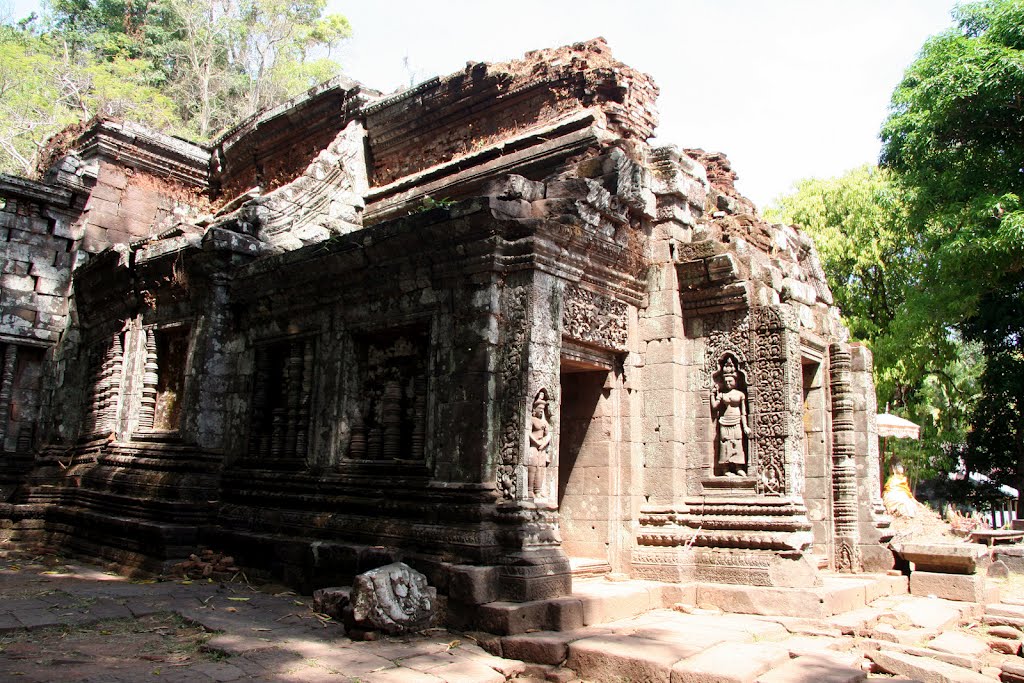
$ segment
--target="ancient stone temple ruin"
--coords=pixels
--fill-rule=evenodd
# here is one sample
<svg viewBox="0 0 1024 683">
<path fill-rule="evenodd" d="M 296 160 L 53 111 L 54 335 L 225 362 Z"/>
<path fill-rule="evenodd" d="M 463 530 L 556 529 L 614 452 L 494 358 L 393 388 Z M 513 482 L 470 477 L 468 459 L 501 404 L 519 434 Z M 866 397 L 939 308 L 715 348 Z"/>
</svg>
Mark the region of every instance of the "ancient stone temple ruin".
<svg viewBox="0 0 1024 683">
<path fill-rule="evenodd" d="M 388 97 L 341 77 L 241 124 L 208 145 L 197 145 L 118 120 L 95 121 L 52 144 L 38 181 L 1 176 L 0 425 L 3 533 L 9 542 L 41 543 L 138 571 L 159 571 L 204 546 L 232 555 L 239 565 L 306 590 L 345 582 L 358 572 L 401 560 L 426 574 L 457 616 L 488 602 L 541 600 L 571 593 L 574 568 L 659 581 L 806 587 L 819 583 L 821 571 L 872 572 L 893 566 L 880 499 L 870 352 L 849 341 L 810 240 L 793 227 L 767 224 L 735 189 L 727 158 L 699 150 L 652 146 L 657 88 L 649 77 L 617 62 L 601 39 L 494 65 L 481 63 Z"/>
</svg>

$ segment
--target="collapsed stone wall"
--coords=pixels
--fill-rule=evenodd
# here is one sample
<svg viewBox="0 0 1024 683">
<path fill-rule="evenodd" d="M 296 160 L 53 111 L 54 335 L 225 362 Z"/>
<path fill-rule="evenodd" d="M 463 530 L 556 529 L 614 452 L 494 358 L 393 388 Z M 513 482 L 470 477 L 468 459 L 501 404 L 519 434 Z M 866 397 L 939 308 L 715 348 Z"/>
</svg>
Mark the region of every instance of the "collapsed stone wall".
<svg viewBox="0 0 1024 683">
<path fill-rule="evenodd" d="M 0 176 L 0 241 L 3 251 L 3 273 L 0 277 L 0 337 L 21 338 L 39 343 L 54 343 L 64 328 L 68 311 L 67 298 L 71 271 L 76 259 L 75 249 L 78 232 L 75 224 L 81 211 L 71 192 L 7 176 Z"/>
<path fill-rule="evenodd" d="M 225 133 L 213 143 L 210 185 L 211 197 L 219 208 L 255 188 L 258 193 L 264 194 L 295 181 L 322 150 L 326 149 L 358 114 L 360 107 L 380 94 L 344 77 L 337 77 L 268 111 L 260 113 Z M 365 174 L 357 163 L 345 167 L 350 173 Z"/>
<path fill-rule="evenodd" d="M 644 141 L 652 135 L 658 119 L 653 105 L 659 91 L 650 77 L 615 61 L 603 38 L 566 47 L 527 53 L 524 59 L 501 64 L 469 63 L 465 71 L 440 79 L 433 79 L 369 107 L 365 111 L 372 163 L 372 185 L 383 186 L 409 175 L 514 136 L 527 129 L 553 121 L 582 108 L 594 108 L 602 113 L 602 125 L 625 140 Z"/>
<path fill-rule="evenodd" d="M 361 228 L 367 185 L 365 173 L 365 132 L 360 122 L 352 121 L 317 153 L 296 178 L 269 191 L 246 194 L 223 207 L 212 225 L 236 229 L 257 238 L 273 250 L 290 250 L 352 232 Z"/>
</svg>

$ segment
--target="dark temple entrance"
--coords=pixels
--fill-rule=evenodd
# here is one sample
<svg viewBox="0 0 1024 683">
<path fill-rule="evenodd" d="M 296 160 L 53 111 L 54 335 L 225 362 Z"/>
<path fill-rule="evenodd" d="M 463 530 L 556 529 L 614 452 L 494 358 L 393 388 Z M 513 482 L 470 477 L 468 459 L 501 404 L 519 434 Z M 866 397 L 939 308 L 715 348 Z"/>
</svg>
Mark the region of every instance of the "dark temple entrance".
<svg viewBox="0 0 1024 683">
<path fill-rule="evenodd" d="M 606 568 L 609 558 L 609 545 L 612 534 L 612 501 L 615 491 L 613 456 L 616 442 L 615 417 L 606 387 L 610 369 L 603 366 L 562 357 L 561 382 L 558 501 L 563 548 L 573 561 L 574 571 L 587 573 L 588 569 Z"/>
</svg>

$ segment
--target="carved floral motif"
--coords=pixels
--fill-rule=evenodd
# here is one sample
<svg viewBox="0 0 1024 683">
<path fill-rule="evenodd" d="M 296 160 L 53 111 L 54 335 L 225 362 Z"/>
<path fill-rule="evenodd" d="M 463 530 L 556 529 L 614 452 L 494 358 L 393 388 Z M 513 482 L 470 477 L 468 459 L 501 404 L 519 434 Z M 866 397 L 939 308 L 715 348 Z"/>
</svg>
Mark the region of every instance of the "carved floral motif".
<svg viewBox="0 0 1024 683">
<path fill-rule="evenodd" d="M 605 348 L 622 351 L 627 349 L 627 319 L 628 308 L 626 304 L 611 297 L 588 290 L 575 284 L 570 284 L 565 291 L 562 321 L 563 332 L 566 336 L 586 343 Z"/>
<path fill-rule="evenodd" d="M 503 348 L 499 368 L 502 387 L 502 429 L 499 452 L 500 458 L 496 475 L 498 487 L 505 499 L 515 499 L 518 493 L 517 472 L 521 454 L 523 421 L 521 401 L 523 386 L 523 362 L 528 333 L 527 322 L 527 291 L 524 286 L 508 288 L 505 293 L 504 312 L 505 316 Z"/>
</svg>

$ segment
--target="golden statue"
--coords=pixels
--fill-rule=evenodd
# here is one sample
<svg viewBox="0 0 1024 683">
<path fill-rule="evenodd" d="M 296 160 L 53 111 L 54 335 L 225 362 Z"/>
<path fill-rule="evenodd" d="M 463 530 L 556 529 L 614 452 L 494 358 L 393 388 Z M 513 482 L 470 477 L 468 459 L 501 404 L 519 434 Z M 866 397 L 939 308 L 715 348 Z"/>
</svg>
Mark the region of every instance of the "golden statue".
<svg viewBox="0 0 1024 683">
<path fill-rule="evenodd" d="M 893 472 L 886 481 L 883 493 L 883 502 L 887 512 L 893 516 L 911 518 L 915 516 L 919 504 L 914 497 L 904 470 L 902 463 L 897 462 L 893 468 Z"/>
</svg>

